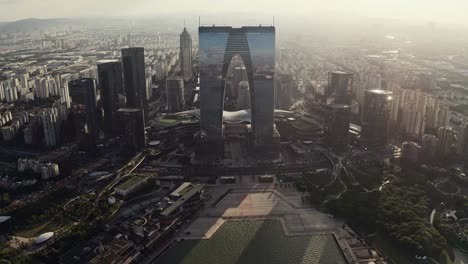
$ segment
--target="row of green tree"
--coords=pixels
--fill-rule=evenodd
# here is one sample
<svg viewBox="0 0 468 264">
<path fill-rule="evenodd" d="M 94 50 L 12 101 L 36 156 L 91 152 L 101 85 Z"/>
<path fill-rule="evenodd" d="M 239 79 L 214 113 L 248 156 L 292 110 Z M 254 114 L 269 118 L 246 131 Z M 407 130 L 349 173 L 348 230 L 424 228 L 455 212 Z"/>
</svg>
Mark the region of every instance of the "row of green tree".
<svg viewBox="0 0 468 264">
<path fill-rule="evenodd" d="M 422 255 L 439 256 L 441 251 L 447 247 L 447 242 L 440 232 L 429 223 L 430 208 L 429 207 L 429 198 L 427 197 L 425 187 L 417 185 L 410 185 L 406 182 L 402 182 L 397 178 L 392 178 L 390 182 L 380 191 L 366 192 L 362 192 L 358 190 L 351 190 L 342 195 L 340 199 L 331 200 L 326 204 L 326 208 L 332 213 L 339 217 L 344 217 L 354 226 L 360 227 L 368 232 L 379 232 L 384 234 L 394 241 L 400 248 L 406 250 L 408 254 L 412 255 L 417 254 Z"/>
</svg>

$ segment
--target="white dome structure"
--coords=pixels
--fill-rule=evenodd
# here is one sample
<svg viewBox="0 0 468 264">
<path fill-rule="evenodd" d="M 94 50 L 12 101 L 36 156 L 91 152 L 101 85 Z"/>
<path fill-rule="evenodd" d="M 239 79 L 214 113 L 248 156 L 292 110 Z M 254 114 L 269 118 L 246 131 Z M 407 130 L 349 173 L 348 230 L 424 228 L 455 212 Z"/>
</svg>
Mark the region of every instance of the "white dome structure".
<svg viewBox="0 0 468 264">
<path fill-rule="evenodd" d="M 35 243 L 37 244 L 41 244 L 47 241 L 53 237 L 54 236 L 54 232 L 49 232 L 42 234 L 36 238 Z"/>
</svg>

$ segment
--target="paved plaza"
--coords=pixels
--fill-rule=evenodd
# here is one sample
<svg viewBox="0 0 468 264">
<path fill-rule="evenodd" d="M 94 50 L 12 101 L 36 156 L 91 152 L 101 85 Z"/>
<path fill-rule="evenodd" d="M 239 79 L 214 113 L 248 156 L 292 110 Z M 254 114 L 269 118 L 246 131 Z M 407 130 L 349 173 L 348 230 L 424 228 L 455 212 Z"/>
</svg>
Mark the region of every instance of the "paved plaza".
<svg viewBox="0 0 468 264">
<path fill-rule="evenodd" d="M 329 233 L 338 228 L 344 223 L 309 206 L 308 202 L 303 202 L 302 198 L 303 194 L 295 189 L 292 184 L 259 184 L 243 180 L 244 184 L 230 185 L 220 185 L 207 187 L 206 192 L 212 197 L 197 215 L 195 220 L 182 232 L 180 238 L 189 239 L 209 239 L 225 221 L 239 221 L 265 219 L 275 219 L 281 221 L 285 235 L 307 235 L 321 233 Z"/>
</svg>

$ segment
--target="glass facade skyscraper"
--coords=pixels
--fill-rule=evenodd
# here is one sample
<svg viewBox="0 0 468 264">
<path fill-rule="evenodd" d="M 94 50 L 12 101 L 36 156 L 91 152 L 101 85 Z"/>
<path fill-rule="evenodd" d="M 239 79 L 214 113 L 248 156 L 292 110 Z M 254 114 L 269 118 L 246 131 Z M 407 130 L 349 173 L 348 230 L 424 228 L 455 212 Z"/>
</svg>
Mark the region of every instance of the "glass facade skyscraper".
<svg viewBox="0 0 468 264">
<path fill-rule="evenodd" d="M 375 89 L 365 92 L 363 111 L 362 116 L 362 134 L 361 136 L 366 143 L 373 145 L 386 145 L 388 136 L 390 116 L 393 98 L 393 93 L 390 91 Z"/>
<path fill-rule="evenodd" d="M 166 92 L 167 104 L 168 112 L 172 113 L 177 112 L 183 111 L 183 107 L 185 103 L 184 96 L 184 83 L 182 78 L 180 77 L 170 77 L 166 78 Z"/>
<path fill-rule="evenodd" d="M 81 148 L 89 150 L 95 147 L 98 137 L 97 103 L 96 92 L 97 89 L 96 80 L 91 78 L 85 78 L 69 82 L 69 93 L 72 101 L 71 108 L 72 115 L 75 127 L 77 130 L 77 135 L 79 139 Z"/>
<path fill-rule="evenodd" d="M 146 102 L 147 98 L 147 94 L 145 72 L 144 48 L 140 47 L 133 47 L 131 48 L 122 49 L 122 59 L 124 80 L 126 97 L 126 101 L 127 107 L 132 108 L 142 108 Z"/>
<path fill-rule="evenodd" d="M 101 90 L 104 114 L 104 130 L 107 136 L 115 134 L 119 129 L 119 124 L 117 114 L 118 109 L 125 106 L 123 104 L 125 95 L 123 85 L 122 66 L 119 60 L 115 60 L 111 61 L 101 61 L 98 65 L 98 74 L 99 86 Z"/>
<path fill-rule="evenodd" d="M 329 73 L 328 88 L 326 93 L 326 97 L 333 97 L 334 99 L 333 104 L 344 104 L 351 105 L 352 101 L 352 94 L 353 78 L 353 74 L 339 71 L 334 71 Z"/>
<path fill-rule="evenodd" d="M 193 68 L 192 57 L 192 40 L 190 35 L 186 29 L 185 27 L 180 37 L 180 59 L 181 69 L 182 75 L 185 81 L 188 81 L 192 79 L 193 75 L 192 66 Z"/>
<path fill-rule="evenodd" d="M 227 72 L 232 58 L 237 55 L 241 57 L 246 69 L 250 89 L 252 121 L 252 131 L 253 141 L 256 146 L 263 146 L 271 143 L 273 136 L 274 88 L 275 58 L 275 28 L 270 26 L 248 27 L 237 28 L 212 26 L 214 27 L 199 27 L 199 34 L 200 93 L 201 129 L 202 141 L 210 143 L 222 143 L 223 136 L 222 123 L 223 107 Z"/>
<path fill-rule="evenodd" d="M 123 148 L 131 152 L 141 151 L 144 147 L 146 143 L 144 114 L 142 109 L 128 108 L 122 108 L 118 110 L 120 120 L 123 125 L 124 131 L 121 144 Z"/>
</svg>

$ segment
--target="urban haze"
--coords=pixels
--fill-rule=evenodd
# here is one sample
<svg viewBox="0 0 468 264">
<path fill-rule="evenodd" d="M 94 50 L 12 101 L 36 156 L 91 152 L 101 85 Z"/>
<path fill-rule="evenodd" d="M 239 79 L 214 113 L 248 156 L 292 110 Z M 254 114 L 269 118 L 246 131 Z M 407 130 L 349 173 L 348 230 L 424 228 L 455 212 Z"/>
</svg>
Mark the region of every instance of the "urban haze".
<svg viewBox="0 0 468 264">
<path fill-rule="evenodd" d="M 0 231 L 0 263 L 219 264 L 329 264 L 388 263 L 407 264 L 468 263 L 468 35 L 468 2 L 460 0 L 352 0 L 230 1 L 92 0 L 0 0 Z"/>
</svg>

